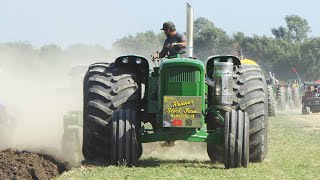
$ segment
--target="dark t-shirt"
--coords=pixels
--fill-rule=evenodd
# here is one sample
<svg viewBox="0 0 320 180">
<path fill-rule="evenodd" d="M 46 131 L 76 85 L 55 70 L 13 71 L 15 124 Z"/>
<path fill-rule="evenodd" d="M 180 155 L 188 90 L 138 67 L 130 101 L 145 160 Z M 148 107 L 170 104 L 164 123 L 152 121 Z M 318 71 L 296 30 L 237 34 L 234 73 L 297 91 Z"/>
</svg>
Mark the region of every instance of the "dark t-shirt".
<svg viewBox="0 0 320 180">
<path fill-rule="evenodd" d="M 167 44 L 178 43 L 186 41 L 186 36 L 184 34 L 177 32 L 175 36 L 173 37 L 167 38 L 164 43 L 164 47 L 166 47 L 169 45 Z M 181 48 L 183 47 L 174 47 L 172 48 L 167 48 L 163 49 L 166 51 L 167 56 L 174 56 L 178 54 L 182 54 L 185 53 L 186 49 L 185 47 Z"/>
</svg>

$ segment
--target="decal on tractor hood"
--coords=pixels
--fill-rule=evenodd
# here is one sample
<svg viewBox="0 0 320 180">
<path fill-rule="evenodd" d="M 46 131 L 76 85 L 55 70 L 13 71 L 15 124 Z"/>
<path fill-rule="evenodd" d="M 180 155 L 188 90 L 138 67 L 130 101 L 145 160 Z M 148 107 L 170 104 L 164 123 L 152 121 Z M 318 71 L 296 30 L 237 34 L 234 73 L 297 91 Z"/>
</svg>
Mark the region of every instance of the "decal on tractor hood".
<svg viewBox="0 0 320 180">
<path fill-rule="evenodd" d="M 163 127 L 185 127 L 200 128 L 201 126 L 202 103 L 202 97 L 200 96 L 164 96 L 163 103 Z"/>
</svg>

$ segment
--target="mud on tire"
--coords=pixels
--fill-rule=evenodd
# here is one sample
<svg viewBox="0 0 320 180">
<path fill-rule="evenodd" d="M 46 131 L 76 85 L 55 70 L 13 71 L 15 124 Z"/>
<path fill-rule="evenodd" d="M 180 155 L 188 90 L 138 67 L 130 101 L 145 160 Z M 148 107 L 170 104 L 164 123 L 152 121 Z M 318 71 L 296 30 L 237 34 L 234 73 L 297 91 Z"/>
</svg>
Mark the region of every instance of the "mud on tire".
<svg viewBox="0 0 320 180">
<path fill-rule="evenodd" d="M 141 100 L 141 86 L 138 81 L 137 73 L 132 68 L 126 67 L 118 67 L 113 63 L 110 64 L 106 63 L 97 63 L 90 66 L 84 80 L 84 85 L 83 92 L 84 96 L 83 123 L 83 144 L 82 151 L 85 158 L 87 161 L 99 160 L 111 161 L 112 127 L 112 115 L 119 110 L 134 107 L 138 107 Z"/>
</svg>

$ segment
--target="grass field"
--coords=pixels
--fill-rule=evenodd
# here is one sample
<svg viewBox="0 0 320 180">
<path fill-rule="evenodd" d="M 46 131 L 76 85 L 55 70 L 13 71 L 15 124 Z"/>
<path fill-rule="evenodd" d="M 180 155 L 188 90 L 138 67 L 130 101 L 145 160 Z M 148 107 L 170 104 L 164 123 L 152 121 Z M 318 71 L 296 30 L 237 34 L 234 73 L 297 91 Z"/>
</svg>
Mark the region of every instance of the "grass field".
<svg viewBox="0 0 320 180">
<path fill-rule="evenodd" d="M 143 156 L 137 167 L 132 168 L 111 166 L 92 166 L 84 165 L 74 168 L 58 177 L 57 179 L 320 179 L 320 115 L 303 116 L 292 113 L 279 114 L 274 118 L 269 118 L 268 144 L 269 150 L 267 158 L 261 163 L 250 163 L 248 168 L 228 169 L 224 169 L 223 164 L 211 164 L 206 154 L 205 146 L 202 144 L 195 148 L 196 143 L 185 148 L 181 147 L 175 151 L 164 149 L 164 153 L 159 152 L 162 148 L 158 148 L 156 152 L 152 152 L 147 156 Z M 182 151 L 187 149 L 187 153 Z"/>
</svg>

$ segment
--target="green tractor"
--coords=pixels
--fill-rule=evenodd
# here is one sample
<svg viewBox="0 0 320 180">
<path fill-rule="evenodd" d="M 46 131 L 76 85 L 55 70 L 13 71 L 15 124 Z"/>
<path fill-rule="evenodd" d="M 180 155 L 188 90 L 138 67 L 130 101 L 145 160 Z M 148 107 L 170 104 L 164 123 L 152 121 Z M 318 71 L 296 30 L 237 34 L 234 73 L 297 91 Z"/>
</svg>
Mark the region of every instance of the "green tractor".
<svg viewBox="0 0 320 180">
<path fill-rule="evenodd" d="M 171 144 L 178 140 L 194 142 L 207 142 L 207 154 L 213 162 L 219 161 L 224 163 L 226 168 L 247 167 L 249 162 L 261 162 L 267 155 L 267 124 L 268 119 L 267 104 L 268 103 L 266 81 L 261 69 L 256 63 L 250 60 L 241 60 L 237 57 L 229 55 L 208 57 L 206 63 L 194 58 L 183 58 L 179 56 L 160 59 L 160 66 L 149 70 L 149 63 L 147 59 L 141 56 L 133 55 L 125 55 L 117 58 L 111 63 L 100 62 L 90 65 L 84 78 L 83 95 L 83 139 L 82 152 L 87 161 L 104 161 L 114 165 L 136 165 L 143 152 L 142 143 L 164 141 Z M 192 35 L 187 30 L 188 44 L 187 49 L 191 49 Z M 192 57 L 192 51 L 189 50 L 187 57 Z"/>
<path fill-rule="evenodd" d="M 82 116 L 82 111 L 69 111 L 68 113 L 64 115 L 63 120 L 63 129 L 64 131 L 62 136 L 61 145 L 61 151 L 63 158 L 67 161 L 72 164 L 74 164 L 78 162 L 82 159 L 81 144 L 81 138 L 82 120 L 83 114 Z"/>
<path fill-rule="evenodd" d="M 83 159 L 81 151 L 82 129 L 83 115 L 81 107 L 73 107 L 74 110 L 69 110 L 63 117 L 63 134 L 61 140 L 61 154 L 62 158 L 72 164 L 76 164 Z M 85 74 L 88 69 L 88 65 L 84 64 L 79 64 L 71 66 L 68 76 L 69 82 L 69 86 L 68 90 L 70 94 L 71 101 L 76 101 L 80 99 L 82 92 L 78 90 L 82 85 L 83 78 Z M 77 105 L 81 103 L 76 102 Z"/>
<path fill-rule="evenodd" d="M 212 161 L 222 161 L 227 168 L 234 167 L 247 166 L 249 159 L 253 162 L 261 162 L 267 154 L 267 92 L 265 79 L 259 66 L 244 63 L 234 56 L 218 56 L 210 57 L 205 66 L 200 60 L 189 58 L 181 58 L 163 59 L 160 67 L 156 67 L 149 73 L 148 60 L 140 56 L 129 55 L 119 57 L 112 63 L 97 63 L 90 66 L 84 80 L 83 143 L 82 151 L 85 158 L 89 160 L 105 159 L 113 164 L 136 164 L 142 153 L 141 143 L 183 140 L 194 142 L 207 142 L 208 155 Z M 148 129 L 143 125 L 149 122 L 153 127 Z M 208 86 L 205 82 L 205 78 L 212 80 L 207 80 Z"/>
</svg>

